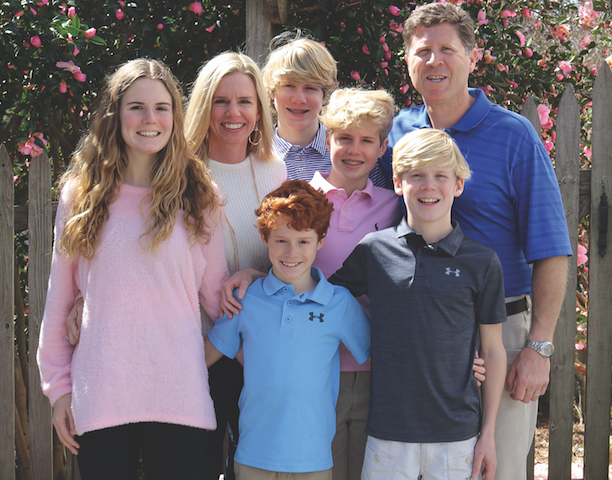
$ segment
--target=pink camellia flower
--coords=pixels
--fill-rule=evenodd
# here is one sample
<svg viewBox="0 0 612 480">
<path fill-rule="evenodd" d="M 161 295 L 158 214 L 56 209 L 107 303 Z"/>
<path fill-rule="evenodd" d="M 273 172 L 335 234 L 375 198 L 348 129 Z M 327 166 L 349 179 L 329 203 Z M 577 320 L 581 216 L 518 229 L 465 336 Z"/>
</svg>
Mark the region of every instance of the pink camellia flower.
<svg viewBox="0 0 612 480">
<path fill-rule="evenodd" d="M 393 20 L 391 20 L 389 24 L 389 29 L 393 32 L 397 33 L 401 33 L 403 30 L 403 25 L 399 24 Z"/>
<path fill-rule="evenodd" d="M 396 6 L 393 5 L 389 6 L 388 10 L 392 15 L 396 16 L 400 15 L 400 9 Z"/>
<path fill-rule="evenodd" d="M 30 7 L 30 9 L 31 13 L 35 16 L 37 15 L 37 11 L 34 8 Z"/>
<path fill-rule="evenodd" d="M 36 132 L 27 140 L 23 142 L 18 143 L 18 151 L 24 155 L 30 155 L 33 157 L 40 155 L 44 149 L 35 143 L 35 138 L 39 138 L 46 147 L 47 143 L 42 132 Z"/>
<path fill-rule="evenodd" d="M 515 17 L 517 13 L 510 10 L 503 10 L 501 14 L 501 18 L 506 18 Z"/>
<path fill-rule="evenodd" d="M 32 36 L 30 39 L 30 43 L 33 47 L 38 48 L 41 46 L 41 41 L 39 37 L 37 36 Z"/>
<path fill-rule="evenodd" d="M 527 47 L 526 47 L 524 51 L 525 55 L 530 58 L 533 56 L 533 52 L 531 48 Z"/>
<path fill-rule="evenodd" d="M 540 123 L 542 126 L 546 124 L 549 121 L 550 109 L 547 105 L 543 104 L 539 104 L 537 108 L 538 113 L 539 117 Z"/>
<path fill-rule="evenodd" d="M 115 12 L 115 16 L 117 19 L 118 20 L 122 20 L 124 17 L 125 16 L 123 11 L 121 9 L 117 9 Z"/>
<path fill-rule="evenodd" d="M 408 84 L 403 84 L 399 89 L 401 94 L 406 94 L 409 88 Z"/>
<path fill-rule="evenodd" d="M 18 19 L 22 17 L 24 13 L 24 11 L 21 11 L 17 12 L 14 16 L 15 19 Z"/>
<path fill-rule="evenodd" d="M 364 44 L 362 48 L 363 53 L 367 54 L 365 55 L 370 55 L 370 52 L 368 47 L 367 44 Z"/>
<path fill-rule="evenodd" d="M 357 33 L 360 35 L 364 34 L 363 33 L 363 31 L 361 27 L 358 27 L 357 29 Z"/>
<path fill-rule="evenodd" d="M 477 21 L 476 25 L 486 25 L 490 22 L 489 21 L 486 17 L 486 12 L 482 10 L 480 11 L 479 11 L 477 16 L 478 18 L 478 23 Z"/>
<path fill-rule="evenodd" d="M 591 70 L 591 74 L 594 75 L 596 75 L 598 70 L 596 67 L 593 67 Z"/>
<path fill-rule="evenodd" d="M 92 27 L 85 31 L 85 38 L 88 39 L 94 37 L 96 34 L 96 29 Z"/>
<path fill-rule="evenodd" d="M 123 8 L 125 7 L 125 2 L 121 0 L 119 0 L 118 3 L 122 9 Z"/>
<path fill-rule="evenodd" d="M 584 154 L 586 158 L 591 158 L 592 156 L 592 150 L 588 147 L 585 146 L 583 150 Z"/>
<path fill-rule="evenodd" d="M 564 77 L 563 74 L 559 73 L 561 74 L 558 74 L 556 78 L 558 82 L 561 82 L 562 81 Z"/>
<path fill-rule="evenodd" d="M 485 86 L 479 87 L 481 90 L 485 92 L 485 94 L 489 95 L 490 93 L 490 92 L 494 91 L 494 89 L 491 85 L 487 85 Z"/>
<path fill-rule="evenodd" d="M 68 14 L 67 14 L 70 19 L 74 18 L 76 14 L 76 8 L 72 6 L 68 10 Z"/>
<path fill-rule="evenodd" d="M 80 72 L 76 74 L 75 73 L 74 77 L 77 81 L 81 82 L 85 82 L 86 80 L 86 74 Z"/>
<path fill-rule="evenodd" d="M 76 45 L 74 45 L 73 57 L 74 56 L 76 57 L 80 51 Z"/>
<path fill-rule="evenodd" d="M 575 346 L 576 350 L 580 350 L 580 351 L 585 349 L 586 347 L 585 343 L 581 341 L 581 342 L 576 343 Z"/>
<path fill-rule="evenodd" d="M 204 10 L 202 6 L 201 2 L 194 2 L 190 4 L 189 9 L 191 11 L 196 14 L 199 14 L 203 13 Z"/>
<path fill-rule="evenodd" d="M 74 64 L 75 63 L 71 60 L 67 62 L 57 62 L 56 65 L 57 68 L 63 68 L 64 70 L 69 72 L 73 74 L 80 73 L 80 67 Z"/>
<path fill-rule="evenodd" d="M 573 67 L 569 61 L 561 61 L 559 62 L 559 66 L 558 68 L 562 71 L 564 75 L 567 75 L 573 71 Z"/>
<path fill-rule="evenodd" d="M 384 35 L 379 38 L 379 43 L 385 43 L 386 39 L 386 36 Z"/>
<path fill-rule="evenodd" d="M 554 146 L 553 142 L 549 140 L 546 140 L 543 142 L 546 149 L 549 153 L 553 150 Z"/>
<path fill-rule="evenodd" d="M 516 34 L 520 41 L 520 46 L 523 47 L 525 46 L 525 41 L 526 41 L 525 37 L 523 33 L 519 31 L 516 31 Z"/>
<path fill-rule="evenodd" d="M 164 27 L 165 26 L 161 23 L 160 22 L 157 26 L 158 31 L 159 30 L 162 30 Z"/>
<path fill-rule="evenodd" d="M 358 81 L 360 80 L 360 76 L 359 72 L 355 71 L 351 71 L 350 75 L 353 80 Z"/>
<path fill-rule="evenodd" d="M 385 62 L 380 62 L 380 67 L 382 68 L 386 68 L 388 66 L 388 62 L 384 61 Z"/>
<path fill-rule="evenodd" d="M 383 55 L 385 59 L 386 60 L 390 60 L 392 56 L 391 52 L 389 51 L 385 51 Z"/>
<path fill-rule="evenodd" d="M 513 88 L 517 88 L 518 86 L 519 85 L 515 82 L 510 80 L 509 83 Z"/>
<path fill-rule="evenodd" d="M 578 331 L 586 334 L 588 328 L 581 324 L 580 323 L 577 327 L 577 329 Z M 579 245 L 579 252 L 580 250 L 580 246 L 582 245 Z M 586 247 L 585 249 L 585 254 L 586 252 Z"/>
<path fill-rule="evenodd" d="M 382 47 L 385 52 L 388 52 L 389 51 L 389 47 L 388 44 L 384 43 L 383 42 Z"/>
<path fill-rule="evenodd" d="M 62 79 L 58 88 L 61 93 L 66 93 L 67 89 L 67 85 L 65 81 L 65 80 Z"/>
<path fill-rule="evenodd" d="M 213 31 L 216 25 L 217 24 L 212 24 L 211 26 L 205 29 L 209 33 Z"/>
<path fill-rule="evenodd" d="M 569 31 L 568 27 L 564 25 L 555 25 L 551 30 L 551 35 L 556 38 L 557 38 L 561 41 L 566 41 Z"/>
<path fill-rule="evenodd" d="M 532 15 L 530 10 L 526 8 L 524 8 L 521 10 L 521 14 L 526 18 L 531 18 Z"/>
<path fill-rule="evenodd" d="M 584 264 L 588 261 L 587 250 L 582 244 L 579 244 L 577 248 L 577 254 L 578 252 L 577 259 L 577 266 L 580 266 Z"/>
<path fill-rule="evenodd" d="M 579 44 L 580 47 L 583 48 L 587 47 L 590 43 L 591 42 L 589 33 L 588 35 L 587 33 L 584 38 Z"/>
</svg>

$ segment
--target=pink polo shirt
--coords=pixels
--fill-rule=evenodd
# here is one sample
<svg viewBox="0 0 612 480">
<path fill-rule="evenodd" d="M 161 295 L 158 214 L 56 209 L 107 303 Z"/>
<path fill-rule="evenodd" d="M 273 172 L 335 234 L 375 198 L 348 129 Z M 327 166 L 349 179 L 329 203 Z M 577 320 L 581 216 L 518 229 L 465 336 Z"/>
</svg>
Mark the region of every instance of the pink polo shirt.
<svg viewBox="0 0 612 480">
<path fill-rule="evenodd" d="M 319 267 L 327 279 L 340 268 L 353 249 L 366 234 L 393 226 L 398 224 L 401 216 L 398 197 L 393 191 L 374 186 L 369 178 L 364 190 L 356 190 L 349 198 L 343 188 L 337 188 L 327 181 L 328 174 L 323 174 L 316 172 L 309 185 L 323 191 L 334 206 L 327 235 L 323 247 L 318 251 L 314 266 Z M 340 361 L 341 371 L 362 371 L 370 369 L 370 363 L 366 362 L 362 365 L 358 364 L 345 346 L 340 345 Z M 357 299 L 369 315 L 369 302 L 367 297 L 363 296 Z"/>
</svg>

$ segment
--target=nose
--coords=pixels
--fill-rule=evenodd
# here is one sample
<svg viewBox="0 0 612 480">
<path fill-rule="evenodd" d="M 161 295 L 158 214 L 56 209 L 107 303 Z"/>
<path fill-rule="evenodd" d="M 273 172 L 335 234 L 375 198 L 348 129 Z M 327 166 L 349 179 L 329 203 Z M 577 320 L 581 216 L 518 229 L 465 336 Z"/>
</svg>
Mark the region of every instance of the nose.
<svg viewBox="0 0 612 480">
<path fill-rule="evenodd" d="M 227 114 L 230 116 L 235 117 L 239 115 L 239 107 L 236 101 L 231 101 L 228 106 L 228 109 Z"/>
<path fill-rule="evenodd" d="M 434 184 L 433 178 L 432 178 L 428 176 L 426 177 L 424 177 L 422 182 L 421 184 L 421 188 L 424 190 L 428 190 L 432 188 Z"/>
<path fill-rule="evenodd" d="M 301 102 L 302 102 L 305 100 L 305 96 L 304 91 L 302 87 L 299 87 L 295 89 L 294 95 L 293 97 L 294 101 Z"/>
<path fill-rule="evenodd" d="M 426 63 L 429 66 L 434 66 L 440 64 L 442 61 L 441 57 L 438 52 L 433 51 L 432 49 Z"/>
<path fill-rule="evenodd" d="M 154 111 L 152 108 L 148 108 L 145 110 L 145 114 L 143 120 L 144 123 L 154 123 L 155 121 L 155 116 Z"/>
</svg>

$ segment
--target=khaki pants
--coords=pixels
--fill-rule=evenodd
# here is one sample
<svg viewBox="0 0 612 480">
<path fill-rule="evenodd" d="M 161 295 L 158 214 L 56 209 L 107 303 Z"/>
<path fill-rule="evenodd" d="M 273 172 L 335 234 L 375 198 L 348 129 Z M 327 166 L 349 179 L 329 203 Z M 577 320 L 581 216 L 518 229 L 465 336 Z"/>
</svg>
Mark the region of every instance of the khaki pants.
<svg viewBox="0 0 612 480">
<path fill-rule="evenodd" d="M 282 472 L 276 472 L 264 470 L 248 466 L 235 462 L 234 466 L 237 480 L 331 480 L 332 476 L 332 471 L 331 469 L 315 472 L 294 473 Z"/>
</svg>

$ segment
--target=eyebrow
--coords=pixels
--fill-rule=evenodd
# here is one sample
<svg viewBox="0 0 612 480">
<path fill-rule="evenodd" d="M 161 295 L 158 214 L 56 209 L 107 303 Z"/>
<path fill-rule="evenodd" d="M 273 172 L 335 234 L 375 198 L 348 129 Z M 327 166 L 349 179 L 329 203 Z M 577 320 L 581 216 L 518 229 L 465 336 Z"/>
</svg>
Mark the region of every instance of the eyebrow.
<svg viewBox="0 0 612 480">
<path fill-rule="evenodd" d="M 133 100 L 135 101 L 128 102 L 127 105 L 142 105 L 146 102 L 141 101 Z M 172 103 L 170 102 L 158 102 L 154 104 L 157 106 L 161 105 L 172 106 Z"/>
</svg>

